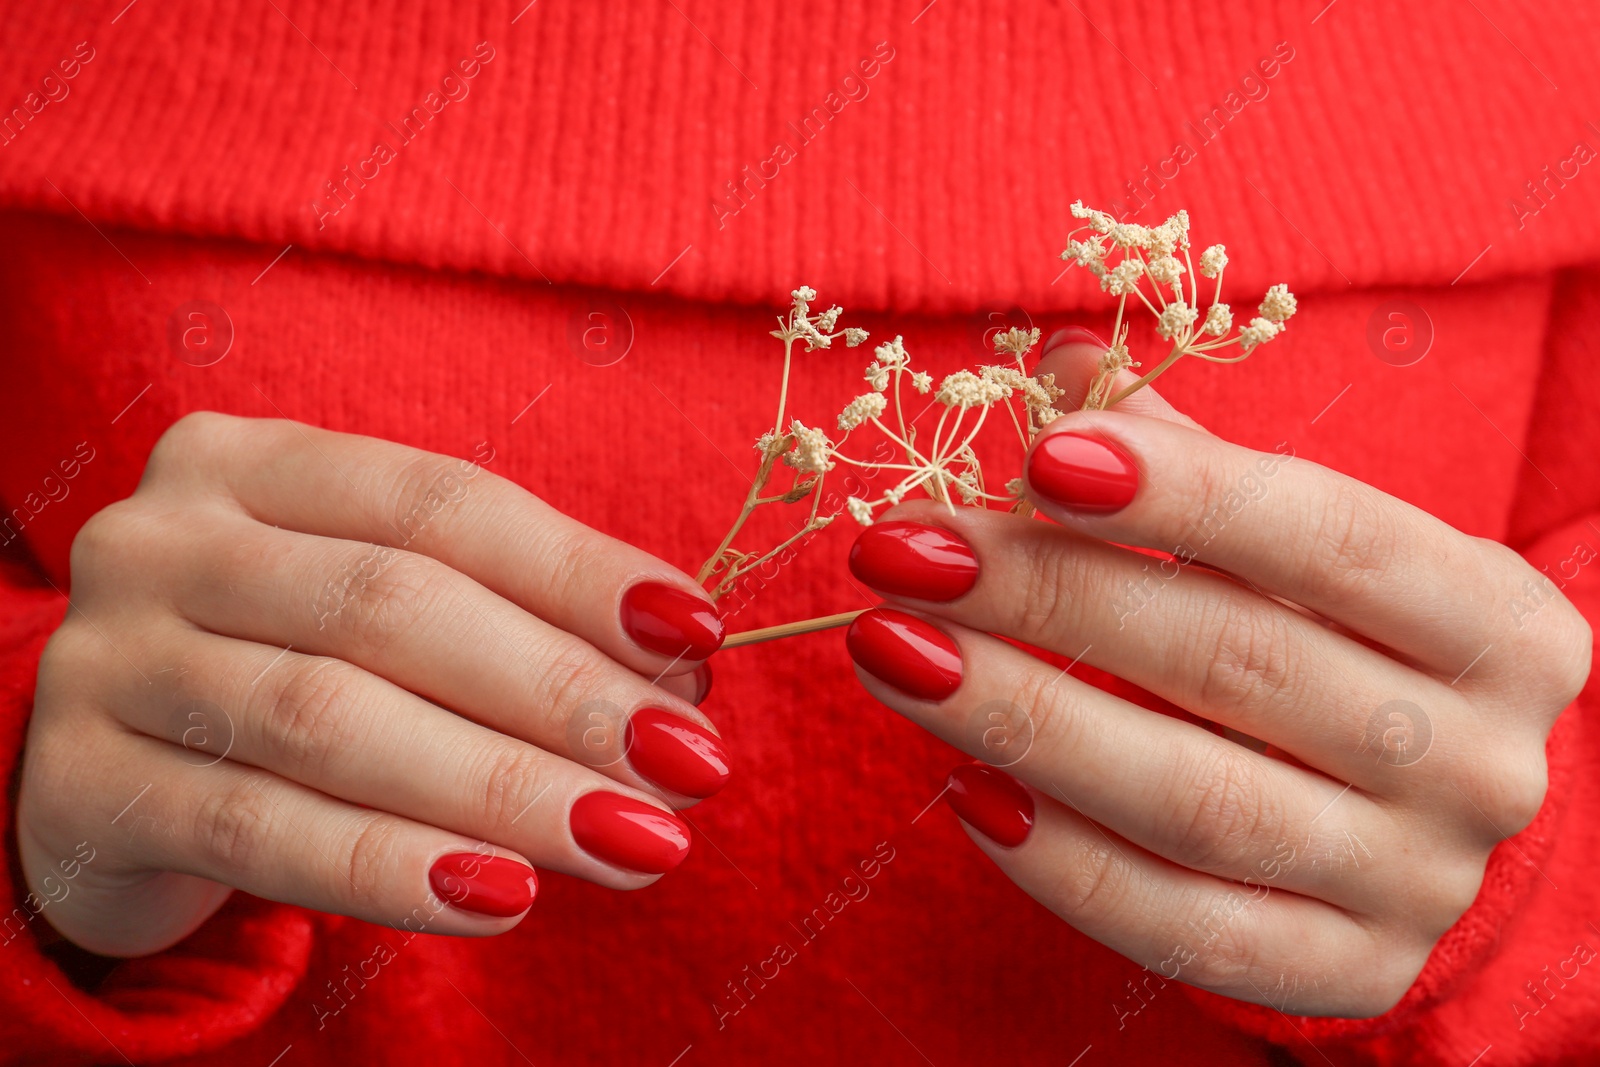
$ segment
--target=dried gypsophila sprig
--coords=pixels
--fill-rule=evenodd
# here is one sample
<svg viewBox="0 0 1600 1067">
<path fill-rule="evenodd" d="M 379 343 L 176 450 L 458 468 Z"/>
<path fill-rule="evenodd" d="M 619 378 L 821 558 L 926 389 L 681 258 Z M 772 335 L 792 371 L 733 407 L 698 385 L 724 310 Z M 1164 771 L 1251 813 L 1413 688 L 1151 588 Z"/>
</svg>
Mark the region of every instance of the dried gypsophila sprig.
<svg viewBox="0 0 1600 1067">
<path fill-rule="evenodd" d="M 801 286 L 791 293 L 792 304 L 787 316 L 778 316 L 778 328 L 770 333 L 784 343 L 784 357 L 776 416 L 772 428 L 754 443 L 761 460 L 741 511 L 716 550 L 702 565 L 697 578 L 701 584 L 712 583 L 709 592 L 713 601 L 732 589 L 739 579 L 806 536 L 828 525 L 834 517 L 817 514 L 822 500 L 822 475 L 829 465 L 820 449 L 825 438 L 796 421 L 788 432 L 783 429 L 796 342 L 803 343 L 805 352 L 831 348 L 833 341 L 842 337 L 847 347 L 856 347 L 868 339 L 867 331 L 852 327 L 836 329 L 842 309 L 835 305 L 822 312 L 812 312 L 811 305 L 818 295 L 810 286 Z M 806 522 L 794 535 L 766 552 L 745 552 L 733 547 L 733 542 L 757 507 L 775 503 L 796 504 L 810 496 L 812 505 Z M 796 473 L 789 488 L 780 494 L 763 496 L 780 459 Z"/>
<path fill-rule="evenodd" d="M 1004 408 L 1025 452 L 1038 432 L 1061 414 L 1052 405 L 1063 394 L 1050 375 L 1035 379 L 1026 369 L 1025 357 L 1039 342 L 1040 330 L 1011 329 L 995 335 L 995 353 L 1010 356 L 1011 362 L 958 371 L 944 377 L 935 390 L 930 374 L 913 369 L 901 336 L 878 346 L 863 376 L 873 391 L 855 397 L 838 416 L 837 425 L 846 434 L 836 445 L 816 430 L 815 452 L 830 469 L 837 461 L 874 471 L 897 471 L 898 481 L 873 500 L 850 496 L 846 509 L 859 524 L 870 525 L 878 508 L 892 507 L 919 490 L 953 509 L 956 496 L 966 505 L 1019 507 L 1022 499 L 1020 479 L 1008 481 L 1002 494 L 990 491 L 973 444 L 994 409 Z M 855 431 L 867 425 L 883 435 L 903 457 L 903 461 L 855 460 L 842 449 Z M 917 395 L 929 395 L 944 409 L 925 445 L 906 414 L 906 388 Z"/>
<path fill-rule="evenodd" d="M 1191 257 L 1188 212 L 1181 210 L 1156 227 L 1119 222 L 1108 213 L 1088 208 L 1079 200 L 1071 206 L 1072 217 L 1087 220 L 1087 225 L 1073 230 L 1061 258 L 1086 269 L 1099 280 L 1102 290 L 1120 298 L 1111 341 L 1081 407 L 1087 411 L 1111 407 L 1158 377 L 1186 355 L 1217 363 L 1237 363 L 1280 334 L 1296 309 L 1296 300 L 1283 283 L 1269 287 L 1252 321 L 1235 331 L 1231 307 L 1221 301 L 1222 277 L 1229 260 L 1223 244 L 1210 245 L 1201 253 L 1198 273 Z M 1130 296 L 1135 298 L 1157 318 L 1156 334 L 1173 343 L 1170 352 L 1151 370 L 1113 396 L 1112 387 L 1122 369 L 1142 366 L 1128 353 L 1126 312 Z M 1199 276 L 1215 281 L 1205 317 L 1200 317 Z M 1215 352 L 1238 344 L 1239 355 L 1218 357 Z M 1182 279 L 1190 276 L 1187 297 Z M 1073 239 L 1087 230 L 1090 236 L 1082 240 Z"/>
</svg>

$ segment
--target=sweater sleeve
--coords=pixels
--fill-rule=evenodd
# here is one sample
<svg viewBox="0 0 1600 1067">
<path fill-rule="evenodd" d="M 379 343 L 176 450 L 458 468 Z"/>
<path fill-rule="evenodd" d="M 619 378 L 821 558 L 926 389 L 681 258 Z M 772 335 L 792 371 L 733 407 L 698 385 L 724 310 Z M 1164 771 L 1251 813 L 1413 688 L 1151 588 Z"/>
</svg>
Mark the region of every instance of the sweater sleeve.
<svg viewBox="0 0 1600 1067">
<path fill-rule="evenodd" d="M 88 955 L 61 939 L 48 924 L 50 902 L 29 894 L 19 872 L 15 835 L 15 807 L 22 748 L 31 711 L 37 663 L 46 641 L 70 609 L 64 596 L 26 562 L 0 557 L 0 761 L 11 787 L 3 797 L 8 859 L 2 876 L 5 913 L 0 920 L 0 1063 L 78 1064 L 158 1061 L 213 1049 L 252 1029 L 279 1007 L 306 972 L 316 919 L 307 912 L 237 894 L 195 934 L 167 951 L 137 960 L 110 960 Z M 61 881 L 70 894 L 71 879 Z"/>
<path fill-rule="evenodd" d="M 1438 942 L 1418 979 L 1392 1011 L 1373 1019 L 1357 1020 L 1296 1016 L 1186 988 L 1206 1010 L 1257 1036 L 1287 1046 L 1306 1062 L 1369 1064 L 1470 1063 L 1492 1048 L 1496 1065 L 1600 1061 L 1600 1032 L 1592 1024 L 1600 1009 L 1600 959 L 1600 883 L 1593 858 L 1600 854 L 1600 735 L 1592 726 L 1594 708 L 1600 704 L 1600 679 L 1592 674 L 1583 691 L 1557 722 L 1546 745 L 1550 781 L 1545 804 L 1531 825 L 1494 849 L 1475 903 Z M 1600 269 L 1565 273 L 1558 281 L 1545 343 L 1546 355 L 1524 444 L 1527 467 L 1518 489 L 1508 540 L 1549 583 L 1533 582 L 1508 604 L 1508 626 L 1532 617 L 1558 593 L 1573 604 L 1600 635 L 1600 416 L 1600 343 L 1591 326 L 1600 309 Z"/>
</svg>

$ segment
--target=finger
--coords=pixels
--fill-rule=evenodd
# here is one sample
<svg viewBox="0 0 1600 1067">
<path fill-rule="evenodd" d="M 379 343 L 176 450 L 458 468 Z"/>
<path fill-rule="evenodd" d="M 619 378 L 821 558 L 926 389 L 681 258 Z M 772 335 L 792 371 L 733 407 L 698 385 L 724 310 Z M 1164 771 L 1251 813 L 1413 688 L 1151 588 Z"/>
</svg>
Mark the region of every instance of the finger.
<svg viewBox="0 0 1600 1067">
<path fill-rule="evenodd" d="M 613 762 L 612 754 L 583 744 L 595 722 L 618 729 L 638 708 L 655 707 L 677 714 L 700 729 L 715 748 L 714 732 L 703 715 L 616 663 L 579 638 L 537 618 L 429 557 L 402 551 L 390 552 L 363 570 L 363 560 L 372 560 L 372 546 L 284 531 L 239 518 L 214 529 L 211 535 L 187 549 L 184 573 L 174 579 L 173 604 L 186 619 L 211 632 L 346 661 L 481 724 L 567 758 L 594 765 Z M 347 591 L 342 611 L 322 616 L 307 609 L 325 575 L 361 569 L 362 580 Z M 687 774 L 654 783 L 683 795 L 710 795 L 726 781 L 726 771 L 713 781 L 686 764 Z"/>
<path fill-rule="evenodd" d="M 1285 1012 L 1362 1016 L 1382 1013 L 1409 987 L 1427 954 L 1425 949 L 1381 939 L 1335 907 L 1281 890 L 1276 875 L 1296 865 L 1281 849 L 1263 854 L 1257 876 L 1242 885 L 1178 867 L 1099 827 L 1069 807 L 1025 788 L 1002 772 L 979 766 L 956 770 L 946 794 L 972 839 L 1020 888 L 1078 930 L 1154 972 L 1157 982 L 1176 980 L 1244 1001 L 1269 1004 Z"/>
<path fill-rule="evenodd" d="M 494 451 L 482 445 L 472 461 L 449 458 L 368 437 L 336 433 L 288 421 L 235 419 L 209 414 L 192 426 L 182 421 L 158 444 L 157 451 L 198 447 L 198 436 L 223 449 L 220 478 L 242 507 L 259 521 L 304 533 L 364 542 L 428 555 L 563 630 L 576 634 L 618 661 L 645 674 L 686 673 L 720 646 L 724 628 L 709 600 L 692 580 L 653 556 L 565 516 L 515 484 L 484 470 Z M 318 591 L 317 603 L 327 613 L 340 609 L 343 583 L 356 576 L 329 575 L 329 587 Z"/>
<path fill-rule="evenodd" d="M 1080 408 L 1108 347 L 1105 340 L 1085 328 L 1073 326 L 1057 331 L 1043 344 L 1040 360 L 1034 372 L 1036 377 L 1053 376 L 1054 384 L 1064 392 L 1055 406 L 1063 412 Z M 1205 432 L 1193 419 L 1177 410 L 1150 385 L 1132 394 L 1116 405 L 1115 410 L 1167 420 Z M 1132 385 L 1139 378 L 1135 371 L 1125 368 L 1118 372 L 1112 387 L 1113 396 Z"/>
<path fill-rule="evenodd" d="M 1343 625 L 1453 678 L 1498 635 L 1490 619 L 1501 595 L 1512 583 L 1514 553 L 1465 536 L 1424 512 L 1353 479 L 1295 457 L 1287 442 L 1274 453 L 1257 452 L 1163 420 L 1108 411 L 1075 413 L 1056 420 L 1034 442 L 1025 465 L 1029 495 L 1041 510 L 1069 528 L 1104 540 L 1166 551 L 1183 560 L 1201 560 Z"/>
<path fill-rule="evenodd" d="M 849 555 L 852 575 L 881 594 L 961 625 L 1059 653 L 1121 677 L 1190 712 L 1275 745 L 1306 764 L 1369 791 L 1398 795 L 1427 785 L 1427 780 L 1396 770 L 1410 761 L 1386 748 L 1371 723 L 1379 708 L 1404 701 L 1407 707 L 1425 709 L 1431 731 L 1451 732 L 1465 716 L 1462 698 L 1437 681 L 1219 574 L 1105 544 L 1049 524 L 976 508 L 949 509 L 921 501 L 901 506 L 860 534 Z"/>
<path fill-rule="evenodd" d="M 1360 791 L 1247 749 L 1191 723 L 1143 710 L 1067 674 L 998 639 L 941 621 L 936 628 L 918 617 L 887 608 L 870 611 L 852 623 L 847 643 L 864 685 L 876 699 L 974 757 L 1003 762 L 1008 771 L 1041 791 L 1063 791 L 1086 816 L 1160 856 L 1184 866 L 1234 880 L 1252 876 L 1260 856 L 1271 854 L 1279 841 L 1325 854 L 1347 847 L 1347 832 L 1372 853 L 1390 856 L 1388 816 Z M 1387 878 L 1375 871 L 1372 877 L 1351 881 L 1335 864 L 1303 863 L 1284 875 L 1282 887 L 1362 911 L 1392 904 Z M 960 679 L 954 687 L 905 690 L 919 684 L 918 669 L 940 645 L 948 658 L 940 666 Z"/>
<path fill-rule="evenodd" d="M 188 762 L 201 765 L 223 760 L 256 766 L 335 797 L 417 820 L 516 851 L 537 865 L 619 889 L 638 889 L 687 858 L 688 828 L 661 806 L 640 769 L 653 770 L 674 755 L 680 761 L 707 757 L 684 742 L 687 733 L 704 748 L 707 736 L 686 720 L 652 708 L 639 708 L 624 722 L 602 724 L 611 736 L 602 746 L 615 754 L 608 766 L 589 768 L 471 723 L 347 663 L 203 633 L 154 638 L 150 658 L 169 665 L 174 682 L 136 688 L 120 705 L 117 713 L 130 726 L 189 750 Z"/>
<path fill-rule="evenodd" d="M 184 749 L 146 737 L 125 733 L 107 758 L 94 764 L 109 786 L 94 793 L 94 820 L 113 828 L 109 844 L 125 861 L 227 885 L 265 898 L 392 926 L 456 935 L 496 934 L 511 928 L 532 903 L 538 883 L 532 867 L 514 852 L 381 811 L 366 811 L 273 775 L 225 761 L 196 766 L 181 759 Z"/>
</svg>

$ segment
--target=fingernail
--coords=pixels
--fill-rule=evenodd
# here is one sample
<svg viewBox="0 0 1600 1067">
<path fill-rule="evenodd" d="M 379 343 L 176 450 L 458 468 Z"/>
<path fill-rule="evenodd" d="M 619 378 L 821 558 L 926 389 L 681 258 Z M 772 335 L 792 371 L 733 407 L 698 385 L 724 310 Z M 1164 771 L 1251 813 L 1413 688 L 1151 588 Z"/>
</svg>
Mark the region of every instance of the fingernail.
<svg viewBox="0 0 1600 1067">
<path fill-rule="evenodd" d="M 849 567 L 854 576 L 874 589 L 894 595 L 939 602 L 952 600 L 969 592 L 978 578 L 979 566 L 975 553 L 965 540 L 945 529 L 908 521 L 889 521 L 875 524 L 862 531 L 849 552 Z"/>
<path fill-rule="evenodd" d="M 713 673 L 709 663 L 702 663 L 693 673 L 697 683 L 697 690 L 692 702 L 698 706 L 708 697 L 713 685 Z"/>
<path fill-rule="evenodd" d="M 1012 776 L 984 764 L 971 764 L 955 769 L 949 776 L 945 798 L 958 816 L 985 836 L 1005 847 L 1016 847 L 1026 839 L 1034 823 L 1034 802 L 1030 793 Z"/>
<path fill-rule="evenodd" d="M 1109 348 L 1108 343 L 1095 333 L 1085 327 L 1073 325 L 1057 331 L 1049 337 L 1041 350 L 1041 356 L 1068 344 L 1091 344 L 1103 349 Z"/>
<path fill-rule="evenodd" d="M 653 874 L 664 873 L 676 867 L 688 854 L 691 841 L 687 826 L 664 810 L 615 793 L 591 791 L 575 801 L 570 813 L 570 825 L 574 838 L 581 848 L 604 861 L 628 870 Z"/>
<path fill-rule="evenodd" d="M 1036 443 L 1028 459 L 1027 474 L 1030 487 L 1046 499 L 1071 510 L 1094 514 L 1113 513 L 1131 503 L 1138 487 L 1138 470 L 1132 458 L 1120 447 L 1100 437 L 1068 432 L 1047 435 Z"/>
<path fill-rule="evenodd" d="M 537 893 L 537 878 L 533 868 L 511 859 L 466 852 L 445 855 L 436 860 L 430 869 L 429 878 L 432 889 L 439 897 L 457 909 L 495 917 L 517 916 L 530 907 Z"/>
<path fill-rule="evenodd" d="M 660 709 L 644 708 L 631 715 L 625 730 L 626 748 L 631 765 L 643 777 L 663 788 L 694 799 L 708 797 L 723 789 L 730 777 L 729 761 L 720 740 L 711 732 L 683 717 Z"/>
<path fill-rule="evenodd" d="M 867 611 L 853 620 L 846 634 L 847 649 L 855 662 L 870 674 L 910 696 L 925 700 L 938 701 L 950 696 L 961 685 L 962 665 L 958 648 L 949 637 L 925 621 L 892 609 L 876 608 Z"/>
<path fill-rule="evenodd" d="M 712 604 L 704 598 L 674 586 L 656 582 L 643 582 L 630 587 L 623 596 L 621 607 L 621 623 L 633 640 L 643 648 L 665 655 L 693 660 L 706 658 L 719 648 L 724 636 L 724 627 Z"/>
</svg>

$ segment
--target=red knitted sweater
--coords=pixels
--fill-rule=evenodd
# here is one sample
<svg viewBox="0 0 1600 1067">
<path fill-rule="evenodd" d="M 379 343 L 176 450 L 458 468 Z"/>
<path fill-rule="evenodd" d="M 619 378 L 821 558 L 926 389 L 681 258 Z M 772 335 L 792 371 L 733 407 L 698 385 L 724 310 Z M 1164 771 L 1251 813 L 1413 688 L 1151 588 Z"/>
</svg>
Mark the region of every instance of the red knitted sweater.
<svg viewBox="0 0 1600 1067">
<path fill-rule="evenodd" d="M 1286 280 L 1302 300 L 1291 332 L 1241 368 L 1180 368 L 1162 391 L 1221 435 L 1262 448 L 1278 442 L 1525 553 L 1594 621 L 1600 621 L 1600 420 L 1595 419 L 1600 281 L 1595 109 L 1598 12 L 1580 4 L 1549 12 L 1507 0 L 1204 2 L 737 4 L 403 0 L 379 12 L 346 0 L 197 4 L 92 0 L 11 7 L 0 47 L 0 398 L 0 628 L 0 770 L 15 777 L 40 647 L 66 611 L 68 544 L 87 515 L 130 492 L 158 433 L 195 408 L 292 418 L 466 456 L 487 440 L 495 468 L 582 520 L 692 569 L 726 527 L 772 392 L 771 308 L 801 282 L 945 371 L 969 362 L 992 315 L 1104 327 L 1103 303 L 1057 260 L 1074 198 L 1155 219 L 1186 206 L 1202 239 L 1229 243 L 1235 292 Z M 1161 983 L 1073 931 L 1006 882 L 932 800 L 958 755 L 863 696 L 836 633 L 722 653 L 709 706 L 738 759 L 734 784 L 695 811 L 696 853 L 656 887 L 622 895 L 551 874 L 528 920 L 492 942 L 414 936 L 238 896 L 188 941 L 149 959 L 101 962 L 56 939 L 11 865 L 0 888 L 17 908 L 0 925 L 0 1062 L 99 1063 L 1097 1063 L 1600 1063 L 1600 981 L 1589 964 L 1600 948 L 1600 739 L 1575 704 L 1550 739 L 1551 798 L 1534 824 L 1494 853 L 1482 892 L 1398 1008 L 1376 1021 L 1292 1018 Z M 748 600 L 734 629 L 862 605 L 831 529 Z M 824 352 L 806 359 L 800 405 L 844 396 L 860 361 Z M 1507 626 L 1537 601 L 1507 603 Z M 777 945 L 796 957 L 771 977 Z"/>
</svg>

